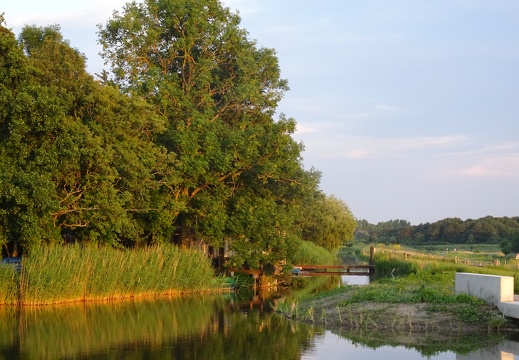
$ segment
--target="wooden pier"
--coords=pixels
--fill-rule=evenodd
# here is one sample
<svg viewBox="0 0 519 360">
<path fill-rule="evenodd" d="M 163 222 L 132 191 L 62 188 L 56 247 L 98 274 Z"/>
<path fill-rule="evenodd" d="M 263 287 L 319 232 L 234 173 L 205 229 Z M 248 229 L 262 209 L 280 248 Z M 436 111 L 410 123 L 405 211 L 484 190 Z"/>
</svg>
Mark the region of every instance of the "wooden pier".
<svg viewBox="0 0 519 360">
<path fill-rule="evenodd" d="M 324 275 L 374 275 L 374 265 L 297 265 L 293 268 L 301 270 L 297 275 L 315 276 Z"/>
</svg>

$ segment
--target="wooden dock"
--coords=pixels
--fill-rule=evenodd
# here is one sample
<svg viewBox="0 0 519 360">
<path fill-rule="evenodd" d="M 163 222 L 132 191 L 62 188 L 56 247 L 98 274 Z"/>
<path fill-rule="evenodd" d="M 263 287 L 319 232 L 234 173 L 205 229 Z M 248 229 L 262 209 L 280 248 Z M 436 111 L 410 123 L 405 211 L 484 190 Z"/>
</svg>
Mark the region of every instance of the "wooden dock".
<svg viewBox="0 0 519 360">
<path fill-rule="evenodd" d="M 374 275 L 374 265 L 297 265 L 293 267 L 296 269 L 300 269 L 300 273 L 298 275 L 314 276 L 325 275 Z"/>
</svg>

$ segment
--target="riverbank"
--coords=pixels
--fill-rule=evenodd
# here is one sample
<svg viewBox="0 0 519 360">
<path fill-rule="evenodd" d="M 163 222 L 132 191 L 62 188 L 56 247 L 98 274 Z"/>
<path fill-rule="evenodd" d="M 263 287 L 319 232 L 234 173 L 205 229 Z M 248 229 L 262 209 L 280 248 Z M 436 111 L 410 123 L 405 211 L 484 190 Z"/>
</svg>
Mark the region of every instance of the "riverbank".
<svg viewBox="0 0 519 360">
<path fill-rule="evenodd" d="M 353 330 L 380 331 L 389 330 L 393 332 L 402 332 L 408 335 L 412 333 L 416 336 L 420 334 L 433 334 L 444 335 L 452 333 L 461 334 L 467 334 L 476 332 L 485 333 L 494 331 L 501 332 L 512 331 L 516 333 L 519 329 L 515 322 L 502 316 L 497 308 L 491 305 L 477 302 L 471 303 L 448 303 L 440 304 L 433 302 L 403 303 L 381 302 L 368 301 L 364 302 L 350 302 L 356 293 L 357 288 L 337 294 L 323 295 L 318 299 L 309 299 L 298 304 L 298 310 L 291 313 L 284 312 L 290 318 L 323 326 L 333 330 Z"/>
<path fill-rule="evenodd" d="M 408 344 L 418 344 L 426 339 L 440 341 L 457 336 L 480 334 L 519 334 L 518 320 L 504 317 L 497 308 L 475 297 L 464 294 L 454 294 L 456 272 L 496 272 L 496 269 L 472 268 L 457 264 L 433 261 L 417 261 L 379 256 L 375 259 L 377 278 L 368 286 L 347 286 L 336 288 L 330 291 L 298 298 L 288 298 L 283 302 L 277 304 L 277 311 L 292 319 L 323 326 L 327 329 L 337 333 L 356 331 L 366 333 L 378 333 L 382 336 L 394 338 L 395 343 Z"/>
</svg>

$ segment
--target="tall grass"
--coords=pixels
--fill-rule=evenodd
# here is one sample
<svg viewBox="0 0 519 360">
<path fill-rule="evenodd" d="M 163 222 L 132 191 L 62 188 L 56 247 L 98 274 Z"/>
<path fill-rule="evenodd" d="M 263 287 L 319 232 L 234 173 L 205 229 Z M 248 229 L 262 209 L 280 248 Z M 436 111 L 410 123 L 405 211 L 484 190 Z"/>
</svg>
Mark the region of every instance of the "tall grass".
<svg viewBox="0 0 519 360">
<path fill-rule="evenodd" d="M 0 267 L 0 304 L 15 304 L 18 302 L 19 286 L 19 279 L 20 277 L 15 268 L 11 265 L 6 264 L 2 264 Z"/>
<path fill-rule="evenodd" d="M 10 278 L 8 273 L 4 276 L 0 268 L 0 289 L 2 293 L 1 304 L 13 303 L 13 298 L 21 304 L 47 304 L 77 301 L 85 301 L 135 297 L 146 295 L 157 295 L 175 292 L 185 292 L 210 288 L 213 272 L 209 260 L 203 253 L 167 245 L 159 245 L 135 250 L 131 250 L 75 245 L 66 246 L 41 246 L 33 248 L 23 259 L 22 271 L 17 282 L 17 274 Z"/>
<path fill-rule="evenodd" d="M 325 265 L 336 264 L 338 261 L 338 256 L 324 248 L 313 243 L 308 241 L 301 241 L 294 254 L 293 253 L 292 261 L 294 264 L 317 265 Z"/>
</svg>

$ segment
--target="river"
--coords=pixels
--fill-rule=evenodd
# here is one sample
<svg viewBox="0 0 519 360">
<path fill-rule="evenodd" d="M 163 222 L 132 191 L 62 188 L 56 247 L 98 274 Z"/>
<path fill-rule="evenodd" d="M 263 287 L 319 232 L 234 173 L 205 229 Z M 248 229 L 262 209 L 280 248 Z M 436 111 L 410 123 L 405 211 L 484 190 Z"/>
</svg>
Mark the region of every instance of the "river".
<svg viewBox="0 0 519 360">
<path fill-rule="evenodd" d="M 270 310 L 270 306 L 275 300 L 275 296 L 255 293 L 245 299 L 240 294 L 211 295 L 97 303 L 86 303 L 56 306 L 15 308 L 5 307 L 0 308 L 0 359 L 213 359 L 226 360 L 241 359 L 371 359 L 397 360 L 416 359 L 461 359 L 465 360 L 488 359 L 510 359 L 519 358 L 519 344 L 510 340 L 495 342 L 489 347 L 480 349 L 477 340 L 457 339 L 452 344 L 424 344 L 417 346 L 395 343 L 380 333 L 342 333 L 328 331 L 318 327 L 285 319 Z M 348 282 L 364 282 L 359 278 L 351 278 Z"/>
</svg>

